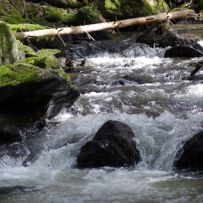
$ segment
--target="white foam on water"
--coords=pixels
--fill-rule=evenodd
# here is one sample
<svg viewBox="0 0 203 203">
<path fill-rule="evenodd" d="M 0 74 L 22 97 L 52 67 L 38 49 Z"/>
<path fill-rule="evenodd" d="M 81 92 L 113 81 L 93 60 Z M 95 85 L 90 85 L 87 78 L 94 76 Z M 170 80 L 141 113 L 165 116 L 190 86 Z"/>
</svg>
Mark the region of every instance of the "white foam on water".
<svg viewBox="0 0 203 203">
<path fill-rule="evenodd" d="M 45 131 L 44 150 L 39 154 L 38 159 L 27 168 L 21 167 L 0 168 L 0 185 L 10 187 L 18 185 L 30 188 L 35 191 L 26 193 L 26 197 L 20 193 L 15 195 L 15 202 L 22 202 L 22 198 L 36 202 L 42 201 L 49 202 L 111 202 L 117 201 L 122 202 L 142 202 L 146 201 L 163 202 L 167 203 L 171 202 L 171 197 L 176 202 L 181 203 L 184 196 L 184 202 L 189 203 L 191 195 L 197 203 L 201 203 L 199 194 L 197 199 L 193 195 L 196 191 L 196 187 L 192 193 L 191 188 L 189 183 L 185 183 L 180 187 L 179 185 L 175 186 L 178 181 L 171 169 L 174 157 L 182 142 L 188 139 L 201 129 L 201 120 L 203 113 L 193 114 L 188 114 L 188 118 L 179 118 L 168 112 L 164 112 L 158 118 L 151 118 L 144 114 L 137 115 L 121 114 L 94 114 L 86 116 L 78 116 L 71 118 L 60 124 L 52 128 Z M 141 153 L 142 161 L 136 168 L 128 169 L 100 168 L 102 169 L 83 170 L 73 169 L 76 162 L 76 157 L 84 143 L 91 139 L 101 126 L 106 120 L 116 120 L 125 123 L 130 126 L 135 135 L 137 146 Z"/>
<path fill-rule="evenodd" d="M 159 58 L 161 57 L 156 56 L 151 58 L 149 57 L 142 56 L 130 58 L 128 56 L 128 58 L 117 55 L 111 56 L 113 55 L 107 55 L 109 56 L 92 57 L 87 59 L 87 67 L 88 65 L 95 68 L 96 69 L 100 68 L 105 69 L 109 69 L 110 65 L 111 66 L 115 67 L 112 69 L 123 69 L 123 65 L 125 69 L 136 69 L 147 68 L 152 69 L 150 68 L 155 68 L 155 66 L 163 63 L 168 63 L 172 61 L 169 59 Z"/>
<path fill-rule="evenodd" d="M 198 84 L 190 85 L 184 88 L 181 93 L 176 95 L 177 98 L 183 98 L 191 100 L 197 99 L 201 99 L 203 96 L 203 84 L 199 83 Z"/>
<path fill-rule="evenodd" d="M 94 98 L 103 98 L 101 99 L 106 98 L 107 98 L 112 95 L 117 94 L 121 91 L 117 91 L 115 92 L 94 92 L 86 93 L 81 95 L 82 99 L 83 97 Z"/>
<path fill-rule="evenodd" d="M 138 147 L 141 152 L 143 160 L 138 167 L 142 168 L 143 167 L 148 169 L 153 168 L 164 170 L 171 170 L 175 155 L 181 142 L 182 141 L 187 139 L 196 133 L 201 127 L 201 119 L 202 113 L 188 115 L 188 119 L 182 118 L 177 118 L 169 112 L 165 112 L 155 119 L 147 116 L 144 114 L 137 115 L 121 114 L 95 114 L 84 116 L 77 116 L 72 118 L 57 126 L 46 134 L 48 140 L 43 144 L 47 147 L 47 151 L 43 151 L 39 158 L 35 164 L 40 165 L 41 162 L 42 167 L 52 167 L 56 169 L 62 167 L 62 168 L 66 167 L 71 168 L 74 164 L 75 159 L 82 145 L 93 137 L 96 132 L 105 121 L 110 120 L 116 120 L 125 123 L 131 127 L 135 135 L 135 140 L 137 141 Z M 63 160 L 66 160 L 65 165 Z M 59 160 L 56 159 L 60 156 Z M 46 165 L 44 160 L 46 160 Z"/>
<path fill-rule="evenodd" d="M 203 48 L 203 40 L 201 40 L 196 43 L 200 44 Z"/>
</svg>

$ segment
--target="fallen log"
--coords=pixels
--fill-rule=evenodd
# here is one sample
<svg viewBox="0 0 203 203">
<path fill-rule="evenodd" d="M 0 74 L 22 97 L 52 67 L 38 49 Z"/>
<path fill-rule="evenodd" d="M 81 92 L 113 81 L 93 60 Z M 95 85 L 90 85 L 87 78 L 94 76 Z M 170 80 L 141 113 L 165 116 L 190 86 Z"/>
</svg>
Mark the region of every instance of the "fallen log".
<svg viewBox="0 0 203 203">
<path fill-rule="evenodd" d="M 151 24 L 162 23 L 169 20 L 176 20 L 185 19 L 188 17 L 197 15 L 193 12 L 193 11 L 185 9 L 185 10 L 173 12 L 166 13 L 162 13 L 155 15 L 144 17 L 133 18 L 124 20 L 117 20 L 119 21 L 100 23 L 87 25 L 79 26 L 66 27 L 55 29 L 54 28 L 50 29 L 46 29 L 33 31 L 23 32 L 17 32 L 15 35 L 17 39 L 23 39 L 31 37 L 38 37 L 60 35 L 80 34 L 85 33 L 100 31 L 104 30 L 115 29 L 123 28 L 133 26 L 147 25 Z"/>
</svg>

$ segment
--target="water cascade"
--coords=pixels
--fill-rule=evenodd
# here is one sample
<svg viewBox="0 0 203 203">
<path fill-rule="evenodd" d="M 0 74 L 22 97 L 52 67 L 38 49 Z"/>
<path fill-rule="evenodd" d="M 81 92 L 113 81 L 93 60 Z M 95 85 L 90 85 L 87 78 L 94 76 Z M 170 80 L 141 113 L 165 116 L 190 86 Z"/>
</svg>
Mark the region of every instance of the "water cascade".
<svg viewBox="0 0 203 203">
<path fill-rule="evenodd" d="M 23 151 L 23 155 L 16 158 L 2 149 L 0 159 L 0 202 L 86 202 L 122 202 L 157 203 L 201 203 L 203 198 L 203 183 L 201 174 L 188 173 L 184 174 L 176 173 L 173 169 L 173 163 L 178 150 L 186 140 L 202 129 L 203 91 L 203 84 L 199 81 L 184 80 L 191 72 L 190 62 L 201 60 L 201 58 L 185 59 L 171 59 L 163 57 L 166 49 L 148 47 L 147 45 L 135 43 L 134 37 L 118 41 L 84 42 L 73 46 L 65 53 L 72 58 L 75 71 L 73 82 L 82 94 L 69 110 L 64 109 L 54 118 L 48 121 L 48 125 L 44 130 L 23 143 L 23 147 L 12 145 L 19 148 L 19 153 Z M 115 168 L 107 167 L 96 169 L 85 169 L 81 170 L 75 168 L 76 158 L 82 145 L 91 139 L 104 122 L 110 120 L 117 120 L 130 126 L 134 133 L 138 148 L 143 160 L 134 168 Z M 26 162 L 26 167 L 21 165 Z"/>
</svg>

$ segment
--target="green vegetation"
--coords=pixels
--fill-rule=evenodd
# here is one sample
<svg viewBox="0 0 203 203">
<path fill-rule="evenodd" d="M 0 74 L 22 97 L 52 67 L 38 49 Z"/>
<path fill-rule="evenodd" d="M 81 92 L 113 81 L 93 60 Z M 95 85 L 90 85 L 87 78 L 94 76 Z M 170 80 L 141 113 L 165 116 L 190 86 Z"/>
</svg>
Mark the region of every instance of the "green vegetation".
<svg viewBox="0 0 203 203">
<path fill-rule="evenodd" d="M 117 0 L 105 0 L 105 7 L 107 11 L 112 12 L 110 11 L 115 11 L 115 12 L 119 10 L 120 10 L 121 5 L 121 1 Z"/>
<path fill-rule="evenodd" d="M 11 31 L 9 27 L 6 23 L 0 21 L 0 64 L 12 63 L 16 61 L 20 58 L 20 53 L 18 47 L 17 42 L 14 35 Z"/>
<path fill-rule="evenodd" d="M 127 18 L 131 17 L 142 16 L 151 15 L 156 13 L 168 11 L 168 6 L 164 0 L 150 1 L 152 0 L 140 0 L 136 1 L 132 0 L 101 0 L 102 1 L 97 0 L 99 1 L 96 1 L 98 6 L 99 6 L 104 15 L 109 16 L 105 13 L 107 13 L 113 17 L 118 16 L 116 17 L 123 18 Z M 102 8 L 102 6 L 103 5 L 104 8 Z M 101 1 L 104 3 L 102 4 Z"/>
<path fill-rule="evenodd" d="M 59 61 L 55 56 L 56 54 L 60 53 L 60 51 L 55 49 L 43 49 L 37 52 L 32 51 L 33 55 L 32 56 L 14 63 L 15 64 L 0 65 L 0 87 L 7 86 L 14 86 L 25 83 L 30 82 L 35 82 L 41 80 L 45 77 L 46 78 L 50 73 L 54 73 L 59 75 L 62 78 L 67 81 L 68 84 L 69 80 L 69 76 L 64 71 L 61 67 Z"/>
<path fill-rule="evenodd" d="M 79 2 L 76 0 L 68 0 L 67 2 L 67 6 L 71 8 L 79 8 L 85 5 L 84 4 L 84 3 Z"/>
<path fill-rule="evenodd" d="M 74 18 L 75 14 L 73 13 L 68 13 L 66 9 L 58 8 L 50 6 L 45 9 L 45 13 L 44 18 L 49 22 L 55 22 L 59 23 L 68 24 L 70 25 L 74 20 Z"/>
<path fill-rule="evenodd" d="M 16 32 L 38 30 L 53 27 L 67 26 L 88 24 L 101 22 L 102 17 L 112 20 L 119 18 L 121 19 L 133 17 L 151 15 L 156 13 L 168 11 L 168 6 L 164 0 L 93 0 L 51 0 L 37 1 L 38 3 L 27 1 L 25 7 L 22 0 L 1 0 L 0 5 L 0 65 L 0 87 L 8 85 L 17 85 L 26 82 L 39 80 L 41 73 L 54 72 L 67 81 L 69 81 L 69 77 L 62 69 L 59 61 L 55 56 L 61 52 L 55 49 L 44 49 L 37 51 L 35 51 L 21 42 L 16 40 L 14 34 Z M 40 47 L 44 47 L 44 44 L 50 44 L 54 41 L 52 37 L 45 37 L 33 41 L 41 45 Z M 201 0 L 199 4 L 194 6 L 197 9 L 202 9 L 202 0 Z"/>
<path fill-rule="evenodd" d="M 62 68 L 60 69 L 59 69 L 57 73 L 58 73 L 58 75 L 62 78 L 69 84 L 70 82 L 70 75 L 66 73 L 65 72 Z"/>
<path fill-rule="evenodd" d="M 48 28 L 45 26 L 41 26 L 43 25 L 36 24 L 22 23 L 23 24 L 19 23 L 17 24 L 8 24 L 8 25 L 13 32 L 16 32 L 29 31 L 44 29 Z"/>
<path fill-rule="evenodd" d="M 35 53 L 37 54 L 31 57 L 26 58 L 26 62 L 35 66 L 37 66 L 44 69 L 58 69 L 60 68 L 60 64 L 59 60 L 54 56 L 59 53 L 60 53 L 60 51 L 55 49 L 42 49 Z"/>
<path fill-rule="evenodd" d="M 75 24 L 83 24 L 81 25 L 85 24 L 83 23 L 88 24 L 96 23 L 100 22 L 101 14 L 95 6 L 89 5 L 91 6 L 87 6 L 80 8 L 75 16 Z"/>
<path fill-rule="evenodd" d="M 40 70 L 36 67 L 30 64 L 24 63 L 16 63 L 12 65 L 11 64 L 7 65 L 4 65 L 0 66 L 0 87 L 7 86 L 14 86 L 28 82 L 35 81 L 39 80 L 39 75 L 38 77 L 39 71 Z"/>
</svg>

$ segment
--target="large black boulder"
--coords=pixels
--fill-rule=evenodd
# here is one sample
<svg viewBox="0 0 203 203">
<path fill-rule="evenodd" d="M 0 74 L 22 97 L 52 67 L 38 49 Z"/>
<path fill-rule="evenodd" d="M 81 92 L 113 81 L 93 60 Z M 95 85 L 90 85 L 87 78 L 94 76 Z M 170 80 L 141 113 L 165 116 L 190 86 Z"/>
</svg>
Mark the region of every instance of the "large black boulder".
<svg viewBox="0 0 203 203">
<path fill-rule="evenodd" d="M 138 163 L 141 159 L 140 154 L 136 147 L 136 143 L 133 139 L 134 135 L 130 127 L 120 122 L 111 120 L 104 123 L 94 137 L 92 141 L 87 142 L 82 148 L 77 158 L 77 168 L 94 168 L 106 166 L 115 167 L 124 167 L 133 166 Z"/>
<path fill-rule="evenodd" d="M 174 166 L 177 170 L 181 170 L 198 171 L 202 171 L 203 169 L 203 130 L 188 140 L 178 152 L 175 159 Z"/>
<path fill-rule="evenodd" d="M 188 46 L 176 46 L 166 50 L 165 55 L 164 53 L 164 57 L 168 57 L 172 58 L 179 57 L 187 57 L 185 58 L 199 57 L 203 56 L 203 50 L 201 46 L 197 44 L 196 45 L 192 47 Z"/>
<path fill-rule="evenodd" d="M 0 112 L 1 116 L 11 117 L 16 120 L 16 122 L 20 121 L 24 121 L 23 127 L 27 125 L 32 124 L 39 120 L 47 117 L 51 118 L 55 116 L 63 107 L 70 107 L 79 96 L 79 92 L 75 89 L 67 85 L 66 81 L 54 74 L 50 74 L 48 77 L 37 82 L 30 82 L 23 84 L 15 86 L 8 86 L 0 88 Z M 51 110 L 49 109 L 51 104 Z"/>
</svg>

